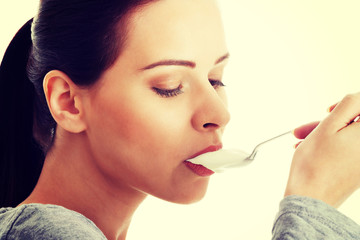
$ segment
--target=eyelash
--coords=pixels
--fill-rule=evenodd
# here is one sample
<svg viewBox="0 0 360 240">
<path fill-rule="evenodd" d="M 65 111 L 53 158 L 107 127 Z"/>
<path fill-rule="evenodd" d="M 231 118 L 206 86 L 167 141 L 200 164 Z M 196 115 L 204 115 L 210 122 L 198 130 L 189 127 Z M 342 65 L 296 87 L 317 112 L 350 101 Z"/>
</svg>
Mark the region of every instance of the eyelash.
<svg viewBox="0 0 360 240">
<path fill-rule="evenodd" d="M 217 89 L 218 87 L 222 87 L 226 86 L 223 82 L 219 80 L 209 79 L 210 84 L 215 88 L 213 89 Z"/>
<path fill-rule="evenodd" d="M 170 97 L 174 97 L 184 92 L 180 89 L 182 89 L 182 85 L 179 85 L 177 88 L 173 89 L 164 89 L 153 87 L 153 91 L 154 90 L 156 94 L 160 95 L 162 97 L 166 97 L 166 98 Z"/>
<path fill-rule="evenodd" d="M 184 86 L 180 85 L 177 88 L 173 89 L 163 89 L 154 87 L 152 88 L 155 92 L 157 94 L 161 96 L 162 97 L 168 98 L 170 97 L 174 97 L 178 95 L 183 93 L 182 88 Z M 209 79 L 210 84 L 216 89 L 220 87 L 224 87 L 225 86 L 222 81 L 219 80 Z"/>
</svg>

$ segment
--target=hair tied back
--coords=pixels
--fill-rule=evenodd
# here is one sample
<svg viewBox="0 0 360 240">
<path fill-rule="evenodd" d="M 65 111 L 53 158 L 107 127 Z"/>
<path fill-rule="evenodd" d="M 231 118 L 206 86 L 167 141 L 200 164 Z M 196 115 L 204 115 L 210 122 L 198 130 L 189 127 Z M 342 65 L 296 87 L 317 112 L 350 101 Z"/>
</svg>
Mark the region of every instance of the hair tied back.
<svg viewBox="0 0 360 240">
<path fill-rule="evenodd" d="M 43 159 L 43 155 L 41 150 L 33 137 L 33 121 L 34 115 L 33 110 L 34 96 L 35 94 L 33 85 L 28 78 L 26 73 L 27 65 L 32 44 L 31 37 L 31 30 L 32 18 L 19 30 L 9 45 L 4 55 L 0 68 L 0 109 L 2 115 L 0 119 L 0 207 L 17 205 L 21 201 L 31 192 L 37 181 L 42 165 Z"/>
</svg>

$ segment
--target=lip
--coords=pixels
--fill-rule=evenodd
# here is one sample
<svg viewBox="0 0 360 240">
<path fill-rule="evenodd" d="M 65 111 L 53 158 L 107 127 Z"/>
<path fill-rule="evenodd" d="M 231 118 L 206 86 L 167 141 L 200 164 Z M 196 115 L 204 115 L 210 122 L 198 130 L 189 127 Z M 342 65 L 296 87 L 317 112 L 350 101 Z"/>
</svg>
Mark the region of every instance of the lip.
<svg viewBox="0 0 360 240">
<path fill-rule="evenodd" d="M 222 144 L 218 144 L 220 145 L 212 145 L 196 153 L 189 157 L 189 159 L 194 158 L 200 155 L 208 152 L 212 152 L 220 150 L 222 148 Z"/>
<path fill-rule="evenodd" d="M 191 170 L 196 174 L 202 177 L 206 177 L 211 175 L 215 172 L 207 168 L 202 165 L 192 163 L 188 161 L 185 161 L 184 164 Z"/>
<path fill-rule="evenodd" d="M 186 166 L 196 174 L 202 177 L 206 177 L 211 175 L 215 172 L 199 164 L 195 164 L 186 160 L 184 163 Z M 221 149 L 222 147 L 221 143 L 220 145 L 212 145 L 192 155 L 189 159 L 195 158 L 196 157 L 202 154 L 209 152 L 213 152 Z"/>
</svg>

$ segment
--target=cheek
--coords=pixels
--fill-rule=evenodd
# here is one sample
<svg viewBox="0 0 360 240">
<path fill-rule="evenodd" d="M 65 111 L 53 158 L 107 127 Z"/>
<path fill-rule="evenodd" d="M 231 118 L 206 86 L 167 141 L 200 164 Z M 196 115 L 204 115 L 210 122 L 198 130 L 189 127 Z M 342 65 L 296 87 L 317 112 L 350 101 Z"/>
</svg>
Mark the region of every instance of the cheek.
<svg viewBox="0 0 360 240">
<path fill-rule="evenodd" d="M 162 109 L 161 106 L 155 106 L 148 101 L 136 101 L 131 104 L 112 109 L 110 113 L 111 117 L 108 122 L 108 129 L 113 135 L 111 136 L 121 141 L 129 147 L 131 146 L 136 148 L 145 149 L 151 152 L 152 150 L 156 152 L 163 150 L 166 145 L 171 146 L 173 142 L 176 142 L 182 134 L 182 132 L 187 125 L 186 117 L 179 110 L 175 112 L 167 109 Z"/>
<path fill-rule="evenodd" d="M 107 97 L 93 102 L 93 110 L 90 125 L 92 126 L 88 130 L 92 149 L 97 159 L 100 159 L 100 165 L 108 170 L 113 171 L 117 175 L 127 176 L 144 175 L 155 177 L 156 176 L 169 174 L 179 164 L 182 157 L 180 146 L 187 144 L 190 124 L 189 117 L 189 109 L 177 104 L 176 108 L 161 104 L 154 99 L 136 98 L 127 97 L 125 96 L 113 98 L 106 95 Z"/>
</svg>

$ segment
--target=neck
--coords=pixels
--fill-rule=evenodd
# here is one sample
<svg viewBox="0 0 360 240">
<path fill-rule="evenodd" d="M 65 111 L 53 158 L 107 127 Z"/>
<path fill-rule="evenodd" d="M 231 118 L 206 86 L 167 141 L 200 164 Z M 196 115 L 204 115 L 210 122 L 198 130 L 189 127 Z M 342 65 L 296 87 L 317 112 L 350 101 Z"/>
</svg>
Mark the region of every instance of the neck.
<svg viewBox="0 0 360 240">
<path fill-rule="evenodd" d="M 92 220 L 108 239 L 113 239 L 124 240 L 133 214 L 137 208 L 147 195 L 139 191 L 128 186 L 113 182 L 101 173 L 93 162 L 88 150 L 81 140 L 76 138 L 69 141 L 56 141 L 51 151 L 47 155 L 40 178 L 33 192 L 22 204 L 31 203 L 53 204 L 62 206 L 80 213 Z"/>
</svg>

